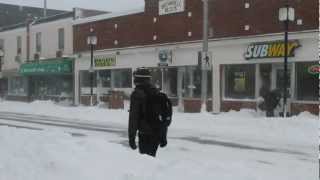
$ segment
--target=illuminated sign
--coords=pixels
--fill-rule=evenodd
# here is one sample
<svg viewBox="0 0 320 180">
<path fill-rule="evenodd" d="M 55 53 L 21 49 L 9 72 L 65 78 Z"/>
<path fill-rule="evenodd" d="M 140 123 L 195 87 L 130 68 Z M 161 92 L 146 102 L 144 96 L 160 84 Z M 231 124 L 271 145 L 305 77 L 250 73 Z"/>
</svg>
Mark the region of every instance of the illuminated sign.
<svg viewBox="0 0 320 180">
<path fill-rule="evenodd" d="M 159 15 L 163 15 L 175 13 L 182 12 L 185 10 L 185 0 L 160 0 L 159 3 Z"/>
<path fill-rule="evenodd" d="M 269 42 L 253 43 L 249 45 L 245 54 L 245 58 L 248 60 L 251 59 L 270 58 L 277 58 L 284 57 L 285 55 L 285 43 L 282 41 L 272 41 L 274 42 Z M 293 40 L 295 41 L 289 41 L 288 44 L 288 49 L 287 53 L 288 57 L 293 57 L 295 56 L 295 52 L 294 54 L 296 48 L 300 47 L 299 41 L 297 40 Z"/>
<path fill-rule="evenodd" d="M 95 67 L 102 67 L 115 66 L 116 64 L 116 57 L 105 57 L 101 56 L 103 57 L 95 57 L 94 62 Z"/>
<path fill-rule="evenodd" d="M 163 50 L 159 51 L 159 61 L 158 65 L 161 66 L 167 66 L 172 63 L 172 50 Z"/>
<path fill-rule="evenodd" d="M 314 66 L 310 66 L 308 69 L 308 72 L 313 75 L 319 74 L 320 72 L 320 65 L 312 65 Z"/>
</svg>

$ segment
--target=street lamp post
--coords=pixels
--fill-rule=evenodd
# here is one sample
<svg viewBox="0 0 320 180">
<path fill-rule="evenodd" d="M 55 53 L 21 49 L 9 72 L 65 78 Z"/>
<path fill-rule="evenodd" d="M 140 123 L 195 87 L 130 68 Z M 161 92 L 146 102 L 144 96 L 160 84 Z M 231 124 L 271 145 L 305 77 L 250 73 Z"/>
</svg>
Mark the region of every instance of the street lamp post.
<svg viewBox="0 0 320 180">
<path fill-rule="evenodd" d="M 90 47 L 91 56 L 90 56 L 91 58 L 89 71 L 90 75 L 90 106 L 94 105 L 93 104 L 93 77 L 94 73 L 93 62 L 93 55 L 94 47 L 97 43 L 97 38 L 94 34 L 94 29 L 92 28 L 90 28 L 90 34 L 87 39 L 87 42 Z"/>
<path fill-rule="evenodd" d="M 284 72 L 283 76 L 284 80 L 283 89 L 283 117 L 286 117 L 287 115 L 287 94 L 288 76 L 287 74 L 288 70 L 288 33 L 289 21 L 294 21 L 295 17 L 295 15 L 294 8 L 290 7 L 289 8 L 288 2 L 285 7 L 279 9 L 279 21 L 284 22 L 284 31 L 285 29 L 284 36 Z"/>
</svg>

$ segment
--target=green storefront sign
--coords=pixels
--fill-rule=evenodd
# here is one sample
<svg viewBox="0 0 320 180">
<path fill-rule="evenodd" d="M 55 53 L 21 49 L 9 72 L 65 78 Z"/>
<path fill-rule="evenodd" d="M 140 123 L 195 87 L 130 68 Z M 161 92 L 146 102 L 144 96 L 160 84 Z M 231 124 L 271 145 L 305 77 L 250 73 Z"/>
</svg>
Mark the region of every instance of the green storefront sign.
<svg viewBox="0 0 320 180">
<path fill-rule="evenodd" d="M 25 75 L 37 75 L 56 74 L 56 75 L 63 74 L 72 74 L 73 70 L 73 59 L 71 58 L 65 58 L 61 59 L 57 59 L 45 60 L 38 62 L 34 63 L 30 63 L 22 64 L 20 67 L 20 74 Z"/>
<path fill-rule="evenodd" d="M 100 67 L 115 66 L 116 64 L 116 57 L 95 57 L 94 62 L 94 66 L 96 67 Z"/>
</svg>

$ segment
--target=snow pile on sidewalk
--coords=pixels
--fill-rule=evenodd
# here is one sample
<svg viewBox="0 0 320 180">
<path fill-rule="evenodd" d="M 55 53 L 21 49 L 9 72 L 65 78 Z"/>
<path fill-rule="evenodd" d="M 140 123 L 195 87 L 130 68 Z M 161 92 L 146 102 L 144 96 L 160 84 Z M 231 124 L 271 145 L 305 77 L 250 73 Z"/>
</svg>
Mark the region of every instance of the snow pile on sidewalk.
<svg viewBox="0 0 320 180">
<path fill-rule="evenodd" d="M 212 134 L 219 136 L 223 136 L 229 139 L 236 140 L 250 137 L 251 140 L 262 141 L 261 143 L 267 142 L 271 142 L 279 144 L 303 144 L 315 146 L 315 142 L 317 142 L 317 128 L 318 124 L 317 117 L 306 112 L 302 113 L 298 116 L 294 116 L 290 118 L 285 119 L 277 117 L 273 118 L 267 118 L 252 110 L 243 110 L 239 112 L 232 111 L 227 113 L 222 113 L 218 115 L 213 115 L 209 113 L 195 114 L 175 112 L 173 116 L 173 122 L 170 129 L 176 129 L 183 130 L 190 133 L 194 132 L 201 133 L 203 138 Z M 128 102 L 126 102 L 125 110 L 111 110 L 104 107 L 88 107 L 84 106 L 72 107 L 58 105 L 50 101 L 37 101 L 30 103 L 4 101 L 0 103 L 0 112 L 12 112 L 32 114 L 59 117 L 74 121 L 83 121 L 95 124 L 103 124 L 107 125 L 114 124 L 124 128 L 126 128 L 128 123 Z"/>
<path fill-rule="evenodd" d="M 52 132 L 48 132 L 24 130 L 19 130 L 11 128 L 0 127 L 0 140 L 1 144 L 0 153 L 0 179 L 3 180 L 82 180 L 99 180 L 108 179 L 113 180 L 140 179 L 152 179 L 152 171 L 156 171 L 151 167 L 161 166 L 161 162 L 158 162 L 147 156 L 140 156 L 135 152 L 129 150 L 129 149 L 117 144 L 112 144 L 100 139 L 76 139 L 67 134 Z M 147 173 L 145 165 L 150 165 Z"/>
<path fill-rule="evenodd" d="M 0 127 L 0 180 L 86 180 L 90 179 L 97 180 L 103 180 L 107 179 L 114 180 L 192 180 L 196 179 L 243 180 L 289 180 L 316 179 L 317 163 L 318 121 L 316 116 L 306 113 L 286 119 L 280 118 L 266 118 L 249 109 L 238 112 L 222 113 L 218 115 L 213 115 L 208 113 L 196 114 L 179 113 L 175 111 L 173 124 L 169 131 L 169 147 L 159 150 L 158 158 L 154 159 L 147 156 L 142 156 L 127 147 L 127 137 L 105 133 L 101 136 L 88 134 L 82 137 L 75 137 L 63 131 L 55 131 L 49 130 L 39 131 Z M 112 110 L 96 107 L 63 107 L 48 101 L 44 102 L 25 103 L 2 101 L 0 105 L 0 111 L 54 116 L 73 120 L 104 124 L 117 123 L 126 130 L 128 118 L 128 110 Z"/>
</svg>

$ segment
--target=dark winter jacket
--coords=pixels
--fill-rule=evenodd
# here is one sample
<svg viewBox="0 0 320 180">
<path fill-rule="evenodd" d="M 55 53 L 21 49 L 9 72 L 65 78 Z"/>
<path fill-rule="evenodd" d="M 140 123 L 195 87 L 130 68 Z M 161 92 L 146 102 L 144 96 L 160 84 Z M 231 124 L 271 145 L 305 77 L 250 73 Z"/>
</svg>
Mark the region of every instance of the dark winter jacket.
<svg viewBox="0 0 320 180">
<path fill-rule="evenodd" d="M 266 110 L 268 111 L 270 110 L 274 110 L 279 104 L 281 97 L 281 95 L 278 90 L 275 90 L 271 91 L 267 93 L 263 96 Z"/>
<path fill-rule="evenodd" d="M 144 84 L 138 85 L 136 87 L 132 93 L 130 99 L 129 123 L 128 130 L 129 139 L 134 139 L 136 135 L 137 131 L 142 134 L 158 136 L 159 132 L 157 127 L 160 126 L 157 124 L 153 124 L 147 117 L 146 118 L 148 109 L 147 104 L 148 99 L 146 98 L 150 95 L 157 93 L 158 91 L 154 86 L 148 83 Z"/>
</svg>

